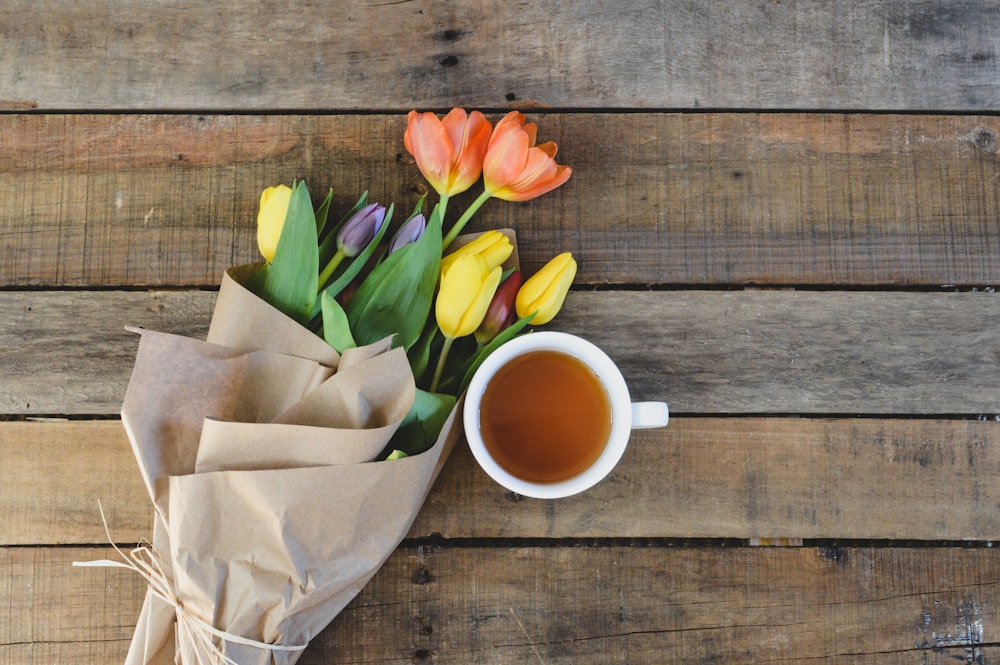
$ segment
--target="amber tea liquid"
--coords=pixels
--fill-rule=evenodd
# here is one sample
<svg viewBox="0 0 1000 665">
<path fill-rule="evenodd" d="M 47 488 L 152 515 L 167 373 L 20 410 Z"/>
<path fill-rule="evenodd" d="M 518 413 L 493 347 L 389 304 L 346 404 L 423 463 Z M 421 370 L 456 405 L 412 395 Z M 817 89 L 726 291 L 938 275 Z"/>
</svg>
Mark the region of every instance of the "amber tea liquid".
<svg viewBox="0 0 1000 665">
<path fill-rule="evenodd" d="M 592 465 L 604 450 L 611 430 L 611 405 L 603 385 L 591 369 L 573 356 L 558 351 L 537 350 L 516 357 L 499 369 L 489 382 L 480 403 L 480 430 L 487 450 L 497 463 L 510 473 L 527 481 L 544 483 L 562 481 L 577 475 Z"/>
</svg>

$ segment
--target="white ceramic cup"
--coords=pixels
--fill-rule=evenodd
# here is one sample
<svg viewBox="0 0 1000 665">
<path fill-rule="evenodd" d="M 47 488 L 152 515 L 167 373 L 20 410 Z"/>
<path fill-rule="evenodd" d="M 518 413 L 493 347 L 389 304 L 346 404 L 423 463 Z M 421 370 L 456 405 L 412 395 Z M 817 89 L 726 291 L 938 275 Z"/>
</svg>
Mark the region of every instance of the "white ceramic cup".
<svg viewBox="0 0 1000 665">
<path fill-rule="evenodd" d="M 487 358 L 474 374 L 466 393 L 463 412 L 465 434 L 473 455 L 483 470 L 500 485 L 523 496 L 538 498 L 561 498 L 582 492 L 602 480 L 617 464 L 626 449 L 632 429 L 665 427 L 669 421 L 668 404 L 661 402 L 631 402 L 627 386 L 621 372 L 607 354 L 594 344 L 578 336 L 560 332 L 544 331 L 520 336 L 504 344 Z M 531 482 L 513 475 L 500 465 L 489 453 L 480 431 L 480 406 L 483 395 L 492 378 L 500 368 L 517 356 L 538 350 L 551 350 L 565 353 L 578 359 L 593 371 L 603 386 L 611 407 L 611 425 L 609 437 L 603 451 L 591 466 L 569 479 L 549 483 Z"/>
</svg>

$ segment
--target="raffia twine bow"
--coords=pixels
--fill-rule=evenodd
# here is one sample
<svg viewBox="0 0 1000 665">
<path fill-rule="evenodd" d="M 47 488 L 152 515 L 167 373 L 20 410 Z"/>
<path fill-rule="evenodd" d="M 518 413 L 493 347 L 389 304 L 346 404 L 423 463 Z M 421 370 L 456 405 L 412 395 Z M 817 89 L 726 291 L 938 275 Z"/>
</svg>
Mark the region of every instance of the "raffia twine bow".
<svg viewBox="0 0 1000 665">
<path fill-rule="evenodd" d="M 146 580 L 152 593 L 161 600 L 174 608 L 177 619 L 178 638 L 182 643 L 185 639 L 194 646 L 193 652 L 196 658 L 196 665 L 241 665 L 225 654 L 222 645 L 226 642 L 268 651 L 301 652 L 307 645 L 289 646 L 262 642 L 224 631 L 217 628 L 188 611 L 174 593 L 172 580 L 167 573 L 161 554 L 149 543 L 141 544 L 126 553 L 116 545 L 111 535 L 103 508 L 99 501 L 99 507 L 104 529 L 110 544 L 120 557 L 121 561 L 109 559 L 71 562 L 73 567 L 108 567 L 129 569 L 137 573 Z"/>
</svg>

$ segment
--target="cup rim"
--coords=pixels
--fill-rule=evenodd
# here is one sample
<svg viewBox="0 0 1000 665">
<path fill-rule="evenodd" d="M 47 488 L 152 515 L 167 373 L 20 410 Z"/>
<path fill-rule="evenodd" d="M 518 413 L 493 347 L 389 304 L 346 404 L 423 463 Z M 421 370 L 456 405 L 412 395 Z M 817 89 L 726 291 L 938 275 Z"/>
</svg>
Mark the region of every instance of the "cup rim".
<svg viewBox="0 0 1000 665">
<path fill-rule="evenodd" d="M 536 498 L 562 498 L 579 493 L 595 485 L 608 475 L 620 460 L 627 446 L 631 429 L 631 400 L 625 380 L 617 366 L 601 348 L 580 336 L 557 331 L 540 331 L 516 337 L 502 345 L 489 356 L 476 371 L 467 389 L 463 409 L 463 423 L 467 442 L 478 464 L 498 484 L 521 495 Z M 566 480 L 549 483 L 530 482 L 513 475 L 497 463 L 487 451 L 478 426 L 480 403 L 487 383 L 500 368 L 512 359 L 525 353 L 538 350 L 550 350 L 566 353 L 582 361 L 596 373 L 604 388 L 610 403 L 612 419 L 611 428 L 605 448 L 595 462 L 583 472 Z"/>
</svg>

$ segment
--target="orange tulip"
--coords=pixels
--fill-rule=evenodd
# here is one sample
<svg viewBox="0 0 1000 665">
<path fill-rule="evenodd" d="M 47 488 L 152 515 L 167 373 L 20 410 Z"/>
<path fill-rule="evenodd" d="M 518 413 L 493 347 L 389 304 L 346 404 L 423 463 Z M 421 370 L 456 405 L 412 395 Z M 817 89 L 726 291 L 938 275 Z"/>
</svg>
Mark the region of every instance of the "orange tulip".
<svg viewBox="0 0 1000 665">
<path fill-rule="evenodd" d="M 484 156 L 491 136 L 492 126 L 482 113 L 477 110 L 468 115 L 464 109 L 454 108 L 441 121 L 433 112 L 419 113 L 414 110 L 409 113 L 407 127 L 404 136 L 404 145 L 416 161 L 418 167 L 431 186 L 442 196 L 447 197 L 463 192 L 478 180 L 481 174 Z"/>
<path fill-rule="evenodd" d="M 556 165 L 555 158 L 558 146 L 552 141 L 535 146 L 537 127 L 534 123 L 525 124 L 525 116 L 519 112 L 511 111 L 497 124 L 490 139 L 483 166 L 484 186 L 491 196 L 510 201 L 527 201 L 558 187 L 568 180 L 572 172 L 571 167 Z"/>
</svg>

